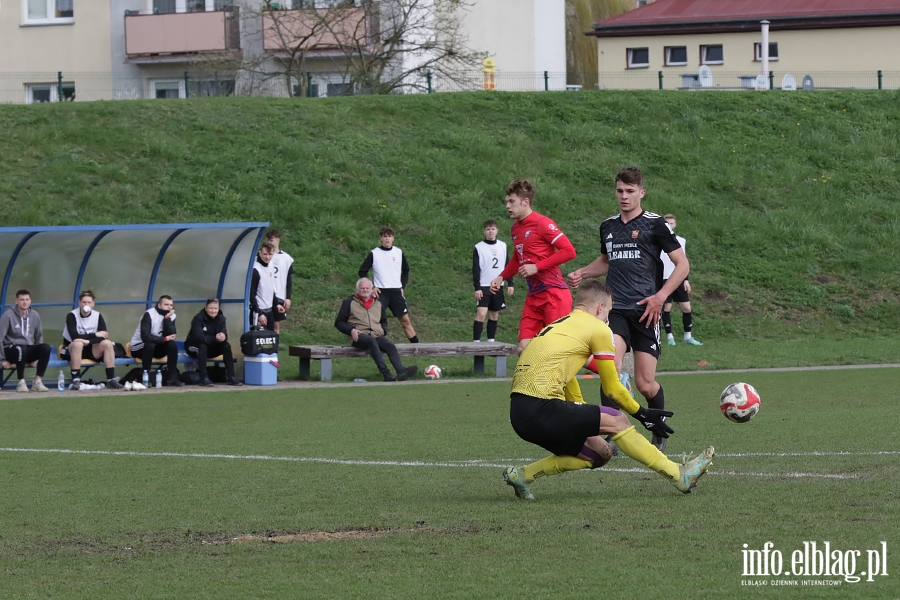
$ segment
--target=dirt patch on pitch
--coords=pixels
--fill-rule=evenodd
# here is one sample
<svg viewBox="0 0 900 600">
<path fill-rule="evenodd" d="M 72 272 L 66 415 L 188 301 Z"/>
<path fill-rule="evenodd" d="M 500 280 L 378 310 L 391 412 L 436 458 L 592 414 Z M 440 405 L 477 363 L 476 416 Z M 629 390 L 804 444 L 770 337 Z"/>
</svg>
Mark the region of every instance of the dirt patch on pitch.
<svg viewBox="0 0 900 600">
<path fill-rule="evenodd" d="M 380 529 L 382 528 L 354 529 L 338 531 L 294 532 L 284 532 L 280 533 L 270 532 L 262 534 L 251 534 L 228 538 L 210 539 L 201 540 L 201 544 L 206 545 L 238 544 L 245 543 L 270 543 L 317 542 L 339 540 L 351 540 L 372 538 L 415 533 L 441 533 L 445 531 L 434 528 L 421 528 L 414 528 Z"/>
</svg>

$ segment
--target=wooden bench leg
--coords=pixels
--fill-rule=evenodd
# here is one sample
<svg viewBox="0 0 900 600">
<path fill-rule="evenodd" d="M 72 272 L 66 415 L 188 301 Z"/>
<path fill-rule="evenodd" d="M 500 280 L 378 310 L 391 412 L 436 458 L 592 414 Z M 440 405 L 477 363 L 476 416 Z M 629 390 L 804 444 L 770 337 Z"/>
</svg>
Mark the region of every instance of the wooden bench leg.
<svg viewBox="0 0 900 600">
<path fill-rule="evenodd" d="M 300 359 L 299 378 L 303 380 L 308 380 L 310 377 L 310 367 L 311 359 L 302 357 Z"/>
<path fill-rule="evenodd" d="M 332 359 L 320 359 L 321 371 L 321 381 L 332 381 Z"/>
<path fill-rule="evenodd" d="M 507 367 L 506 365 L 507 361 L 507 357 L 504 355 L 496 357 L 496 377 L 506 377 L 506 373 Z"/>
<path fill-rule="evenodd" d="M 484 373 L 484 369 L 485 361 L 484 356 L 474 356 L 474 371 L 476 374 L 483 375 Z"/>
</svg>

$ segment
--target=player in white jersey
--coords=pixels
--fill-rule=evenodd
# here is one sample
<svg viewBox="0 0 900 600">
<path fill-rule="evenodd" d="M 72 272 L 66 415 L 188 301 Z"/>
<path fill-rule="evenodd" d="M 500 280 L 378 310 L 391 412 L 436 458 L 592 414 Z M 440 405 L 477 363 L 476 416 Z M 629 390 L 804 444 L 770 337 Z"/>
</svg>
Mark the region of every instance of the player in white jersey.
<svg viewBox="0 0 900 600">
<path fill-rule="evenodd" d="M 490 289 L 490 282 L 502 272 L 509 260 L 505 242 L 497 239 L 498 231 L 498 225 L 494 220 L 489 220 L 484 223 L 483 228 L 485 239 L 474 246 L 472 273 L 477 308 L 473 327 L 473 338 L 474 342 L 480 342 L 485 320 L 487 317 L 487 337 L 489 342 L 495 341 L 500 311 L 506 307 L 502 291 L 497 293 L 492 293 Z M 507 288 L 507 295 L 511 297 L 514 293 L 513 279 L 506 280 Z"/>
<path fill-rule="evenodd" d="M 289 254 L 280 249 L 281 232 L 275 228 L 266 232 L 266 240 L 274 246 L 274 253 L 271 262 L 274 269 L 275 282 L 275 304 L 284 307 L 283 312 L 277 310 L 273 312 L 274 322 L 274 331 L 280 334 L 280 322 L 286 320 L 286 314 L 291 305 L 293 266 L 294 260 Z"/>
<path fill-rule="evenodd" d="M 285 312 L 284 306 L 276 303 L 275 271 L 272 261 L 274 254 L 274 246 L 267 241 L 262 243 L 253 267 L 250 290 L 250 327 L 257 326 L 273 331 L 275 321 L 274 312 Z"/>
<path fill-rule="evenodd" d="M 389 226 L 385 226 L 380 229 L 380 236 L 381 246 L 370 251 L 358 271 L 359 278 L 368 277 L 368 271 L 372 270 L 375 296 L 399 321 L 410 343 L 418 343 L 419 341 L 414 328 L 411 323 L 405 293 L 409 275 L 409 267 L 405 255 L 400 248 L 394 246 L 394 230 Z"/>
<path fill-rule="evenodd" d="M 673 333 L 671 318 L 671 310 L 673 301 L 678 303 L 681 309 L 684 333 L 683 340 L 685 344 L 697 346 L 704 345 L 692 336 L 693 317 L 690 300 L 691 286 L 686 276 L 681 285 L 677 287 L 667 299 L 662 311 L 662 320 L 667 336 L 667 343 L 671 346 L 676 345 Z M 663 278 L 664 282 L 668 280 L 676 267 L 666 253 L 662 252 L 660 256 L 663 263 Z M 664 219 L 674 234 L 677 223 L 675 214 L 665 214 Z M 686 253 L 686 238 L 676 235 L 676 239 Z"/>
<path fill-rule="evenodd" d="M 106 369 L 106 387 L 112 389 L 120 389 L 124 388 L 115 378 L 115 345 L 110 339 L 104 319 L 98 311 L 94 310 L 95 296 L 91 290 L 83 290 L 79 295 L 79 307 L 71 311 L 66 317 L 66 327 L 63 332 L 63 346 L 68 356 L 73 391 L 81 388 L 81 370 L 82 360 L 103 361 Z"/>
</svg>

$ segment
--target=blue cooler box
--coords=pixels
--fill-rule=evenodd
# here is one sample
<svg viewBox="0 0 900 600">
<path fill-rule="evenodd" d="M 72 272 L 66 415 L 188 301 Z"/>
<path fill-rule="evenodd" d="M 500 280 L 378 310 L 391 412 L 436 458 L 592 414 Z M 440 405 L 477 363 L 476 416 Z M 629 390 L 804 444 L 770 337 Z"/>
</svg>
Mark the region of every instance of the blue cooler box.
<svg viewBox="0 0 900 600">
<path fill-rule="evenodd" d="M 244 356 L 244 382 L 249 385 L 253 385 L 272 386 L 276 385 L 278 369 L 278 354 L 260 354 L 256 356 Z"/>
</svg>

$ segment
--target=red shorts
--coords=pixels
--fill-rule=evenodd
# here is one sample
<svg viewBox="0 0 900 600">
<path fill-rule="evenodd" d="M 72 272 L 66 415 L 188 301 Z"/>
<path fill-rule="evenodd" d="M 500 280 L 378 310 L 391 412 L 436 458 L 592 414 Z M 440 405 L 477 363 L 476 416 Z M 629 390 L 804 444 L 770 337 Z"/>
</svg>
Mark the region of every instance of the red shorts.
<svg viewBox="0 0 900 600">
<path fill-rule="evenodd" d="M 533 338 L 547 325 L 571 312 L 573 302 L 571 292 L 566 288 L 552 288 L 526 297 L 519 326 L 519 341 Z"/>
</svg>

